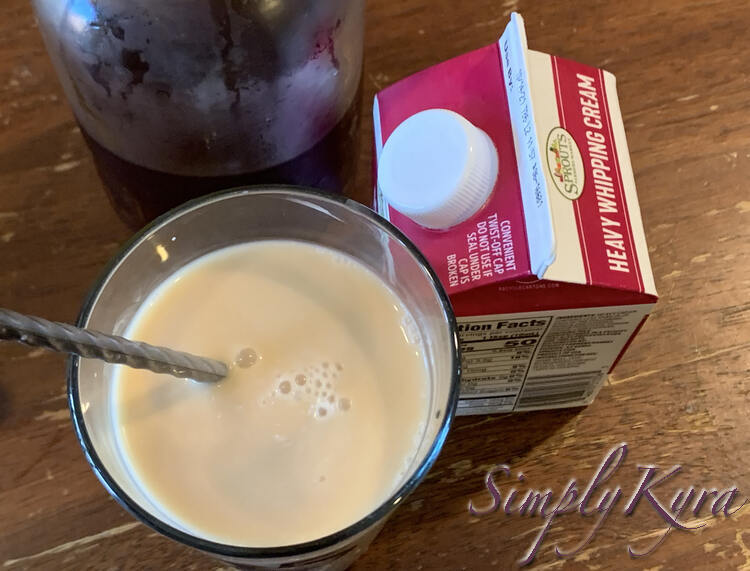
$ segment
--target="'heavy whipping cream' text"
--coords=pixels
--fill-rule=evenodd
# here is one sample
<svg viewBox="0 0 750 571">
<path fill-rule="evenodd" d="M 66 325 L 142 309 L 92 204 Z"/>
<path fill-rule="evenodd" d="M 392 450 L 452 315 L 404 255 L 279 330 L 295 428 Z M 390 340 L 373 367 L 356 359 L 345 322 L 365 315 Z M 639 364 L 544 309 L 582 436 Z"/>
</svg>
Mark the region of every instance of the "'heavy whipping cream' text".
<svg viewBox="0 0 750 571">
<path fill-rule="evenodd" d="M 622 231 L 621 212 L 617 199 L 611 159 L 602 130 L 607 127 L 602 121 L 600 103 L 593 77 L 579 73 L 576 76 L 578 80 L 579 99 L 584 125 L 590 129 L 585 132 L 594 190 L 596 195 L 609 270 L 630 273 L 630 265 Z"/>
</svg>

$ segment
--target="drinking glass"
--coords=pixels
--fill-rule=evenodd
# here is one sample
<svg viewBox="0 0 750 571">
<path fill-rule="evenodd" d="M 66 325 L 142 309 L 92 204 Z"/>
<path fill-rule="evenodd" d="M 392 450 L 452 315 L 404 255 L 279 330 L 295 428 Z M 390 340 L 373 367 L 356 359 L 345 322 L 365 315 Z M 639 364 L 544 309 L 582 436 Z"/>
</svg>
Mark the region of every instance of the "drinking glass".
<svg viewBox="0 0 750 571">
<path fill-rule="evenodd" d="M 142 522 L 166 536 L 229 562 L 256 567 L 290 567 L 306 569 L 344 569 L 367 548 L 390 514 L 419 483 L 435 461 L 448 432 L 458 399 L 460 364 L 455 320 L 447 297 L 435 273 L 414 245 L 398 229 L 363 205 L 347 198 L 294 187 L 273 186 L 236 189 L 193 200 L 163 215 L 133 237 L 110 262 L 85 301 L 77 325 L 121 336 L 144 300 L 168 277 L 195 259 L 220 248 L 258 240 L 285 239 L 314 243 L 349 255 L 374 272 L 393 291 L 413 317 L 425 356 L 429 382 L 429 414 L 415 458 L 402 481 L 387 500 L 348 528 L 307 543 L 266 548 L 234 546 L 209 541 L 165 521 L 156 505 L 143 493 L 127 469 L 116 442 L 112 411 L 113 365 L 94 360 L 71 357 L 68 372 L 68 393 L 77 435 L 90 465 L 104 486 L 120 504 Z"/>
</svg>

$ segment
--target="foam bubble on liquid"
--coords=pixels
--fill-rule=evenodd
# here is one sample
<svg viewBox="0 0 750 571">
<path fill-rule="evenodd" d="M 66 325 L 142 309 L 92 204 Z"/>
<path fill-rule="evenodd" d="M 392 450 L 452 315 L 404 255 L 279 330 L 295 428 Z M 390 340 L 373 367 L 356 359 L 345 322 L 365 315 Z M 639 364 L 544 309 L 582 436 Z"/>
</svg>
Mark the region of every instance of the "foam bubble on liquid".
<svg viewBox="0 0 750 571">
<path fill-rule="evenodd" d="M 304 368 L 280 373 L 274 376 L 273 389 L 264 399 L 263 404 L 276 402 L 276 398 L 284 400 L 290 399 L 295 402 L 306 403 L 309 415 L 319 420 L 328 419 L 338 414 L 347 412 L 351 407 L 351 400 L 345 395 L 339 394 L 335 380 L 343 369 L 342 363 L 323 361 Z"/>
<path fill-rule="evenodd" d="M 259 357 L 257 353 L 252 347 L 247 347 L 240 350 L 237 355 L 234 361 L 234 364 L 241 368 L 248 368 L 254 365 L 258 361 Z"/>
</svg>

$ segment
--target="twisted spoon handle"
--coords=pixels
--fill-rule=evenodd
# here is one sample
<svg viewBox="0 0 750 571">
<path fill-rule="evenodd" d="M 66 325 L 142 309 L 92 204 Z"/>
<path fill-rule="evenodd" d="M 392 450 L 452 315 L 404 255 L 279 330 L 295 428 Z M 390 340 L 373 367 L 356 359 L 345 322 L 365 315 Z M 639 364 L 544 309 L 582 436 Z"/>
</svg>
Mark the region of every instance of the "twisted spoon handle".
<svg viewBox="0 0 750 571">
<path fill-rule="evenodd" d="M 49 321 L 41 318 L 23 315 L 13 311 L 0 308 L 0 339 L 11 340 L 56 351 L 75 354 L 83 357 L 100 359 L 110 363 L 123 364 L 134 368 L 147 369 L 157 373 L 165 373 L 180 378 L 187 378 L 205 382 L 216 382 L 225 377 L 228 371 L 227 366 L 222 362 L 166 348 L 133 341 L 117 336 L 112 336 L 66 324 Z"/>
</svg>

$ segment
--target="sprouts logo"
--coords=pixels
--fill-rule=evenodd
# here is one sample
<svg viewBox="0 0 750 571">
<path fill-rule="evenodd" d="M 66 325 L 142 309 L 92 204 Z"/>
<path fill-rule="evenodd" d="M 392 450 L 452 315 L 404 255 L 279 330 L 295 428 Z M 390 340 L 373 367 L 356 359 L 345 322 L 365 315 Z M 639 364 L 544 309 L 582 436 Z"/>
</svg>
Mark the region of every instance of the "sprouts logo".
<svg viewBox="0 0 750 571">
<path fill-rule="evenodd" d="M 579 150 L 572 136 L 564 128 L 556 127 L 550 133 L 547 140 L 547 163 L 552 180 L 559 192 L 567 199 L 574 200 L 580 197 L 583 191 L 584 179 L 583 161 Z"/>
</svg>

